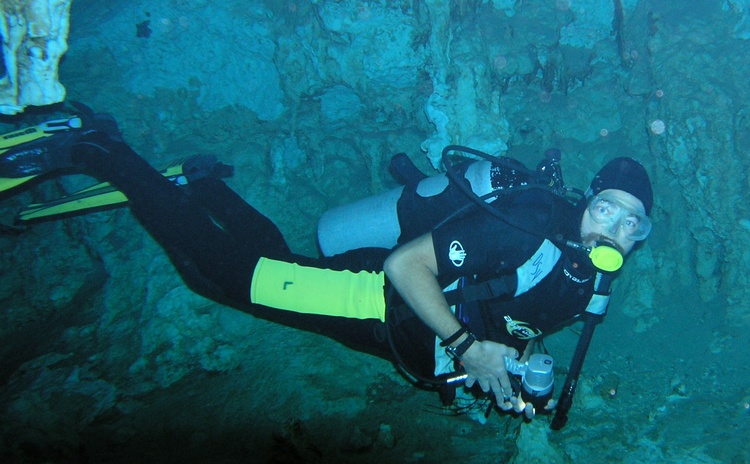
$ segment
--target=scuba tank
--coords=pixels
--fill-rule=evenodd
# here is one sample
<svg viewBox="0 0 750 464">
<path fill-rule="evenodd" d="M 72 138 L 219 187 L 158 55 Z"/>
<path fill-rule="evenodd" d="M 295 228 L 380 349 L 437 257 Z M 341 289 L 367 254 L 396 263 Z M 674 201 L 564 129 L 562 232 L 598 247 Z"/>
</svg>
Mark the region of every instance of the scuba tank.
<svg viewBox="0 0 750 464">
<path fill-rule="evenodd" d="M 359 248 L 375 247 L 390 249 L 396 245 L 401 232 L 400 224 L 398 219 L 396 205 L 404 190 L 403 186 L 380 194 L 364 198 L 355 202 L 326 211 L 319 220 L 317 232 L 319 247 L 324 256 L 328 257 Z"/>
<path fill-rule="evenodd" d="M 429 177 L 416 178 L 412 174 L 403 186 L 332 209 L 324 213 L 318 223 L 318 242 L 324 256 L 331 256 L 358 248 L 377 247 L 390 249 L 423 234 L 472 205 L 472 198 L 480 198 L 487 203 L 492 203 L 498 197 L 514 190 L 528 188 L 545 188 L 556 189 L 556 193 L 563 195 L 568 194 L 562 183 L 559 162 L 560 150 L 548 150 L 535 171 L 530 170 L 517 160 L 505 157 L 494 157 L 466 147 L 450 146 L 444 150 L 444 158 L 450 151 L 459 151 L 472 154 L 480 160 L 473 159 L 454 165 L 444 160 L 448 172 Z M 391 166 L 409 159 L 403 154 L 397 154 L 392 161 Z M 415 169 L 412 164 L 408 169 Z"/>
</svg>

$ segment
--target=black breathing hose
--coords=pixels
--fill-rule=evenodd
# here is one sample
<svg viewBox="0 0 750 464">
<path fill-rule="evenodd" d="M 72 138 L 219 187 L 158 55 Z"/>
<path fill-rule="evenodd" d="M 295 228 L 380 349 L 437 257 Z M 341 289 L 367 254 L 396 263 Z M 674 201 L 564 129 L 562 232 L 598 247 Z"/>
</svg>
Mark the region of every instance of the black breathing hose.
<svg viewBox="0 0 750 464">
<path fill-rule="evenodd" d="M 578 381 L 587 352 L 596 326 L 603 318 L 606 311 L 606 306 L 601 314 L 597 314 L 589 312 L 584 312 L 584 327 L 578 342 L 556 409 L 555 415 L 551 424 L 551 429 L 558 431 L 562 429 L 566 424 L 568 420 L 568 413 L 572 406 L 573 398 L 577 387 Z M 597 272 L 594 290 L 595 294 L 602 295 L 609 295 L 612 281 L 614 277 L 614 273 Z"/>
<path fill-rule="evenodd" d="M 574 355 L 572 359 L 569 371 L 556 407 L 556 411 L 550 426 L 552 430 L 561 430 L 566 424 L 568 420 L 568 411 L 572 408 L 573 397 L 575 393 L 583 363 L 595 328 L 602 317 L 587 313 L 585 316 L 585 323 Z"/>
</svg>

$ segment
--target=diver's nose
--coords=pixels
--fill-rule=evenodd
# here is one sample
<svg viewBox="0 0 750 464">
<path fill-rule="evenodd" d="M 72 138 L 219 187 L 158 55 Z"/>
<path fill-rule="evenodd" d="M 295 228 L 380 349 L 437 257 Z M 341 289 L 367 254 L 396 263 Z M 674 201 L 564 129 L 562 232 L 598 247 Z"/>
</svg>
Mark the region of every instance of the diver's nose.
<svg viewBox="0 0 750 464">
<path fill-rule="evenodd" d="M 622 221 L 616 220 L 618 221 L 613 221 L 612 223 L 605 227 L 606 229 L 613 237 L 616 236 L 621 224 L 619 223 Z"/>
</svg>

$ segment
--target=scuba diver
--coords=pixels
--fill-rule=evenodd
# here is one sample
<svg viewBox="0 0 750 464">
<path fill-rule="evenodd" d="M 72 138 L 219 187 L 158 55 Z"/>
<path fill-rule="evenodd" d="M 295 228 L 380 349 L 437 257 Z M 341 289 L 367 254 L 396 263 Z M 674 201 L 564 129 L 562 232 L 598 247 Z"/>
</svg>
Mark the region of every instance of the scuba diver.
<svg viewBox="0 0 750 464">
<path fill-rule="evenodd" d="M 447 153 L 473 150 L 449 146 L 443 154 L 448 173 L 428 178 L 398 157 L 406 185 L 387 193 L 329 211 L 321 220 L 318 232 L 323 257 L 313 258 L 292 253 L 276 225 L 228 188 L 222 179 L 232 174 L 232 168 L 206 156 L 194 157 L 158 172 L 125 142 L 113 118 L 78 105 L 78 115 L 0 136 L 0 191 L 13 189 L 36 177 L 73 171 L 93 176 L 103 183 L 57 201 L 31 206 L 18 217 L 21 222 L 31 222 L 126 201 L 136 219 L 163 248 L 187 285 L 194 291 L 216 301 L 267 320 L 328 336 L 351 348 L 379 356 L 395 363 L 420 386 L 439 390 L 446 405 L 454 398 L 455 384 L 478 385 L 502 410 L 525 414 L 527 418 L 556 407 L 547 383 L 542 402 L 533 402 L 522 395 L 534 376 L 551 378 L 551 359 L 536 357 L 537 365 L 530 363 L 535 340 L 577 320 L 585 314 L 604 315 L 609 297 L 609 284 L 627 254 L 650 234 L 653 197 L 649 176 L 643 166 L 631 158 L 617 158 L 602 167 L 580 199 L 570 202 L 559 172 L 559 152 L 551 151 L 535 172 L 509 159 L 472 160 L 452 166 Z M 513 374 L 527 374 L 522 389 Z M 574 390 L 575 379 L 565 389 Z"/>
</svg>

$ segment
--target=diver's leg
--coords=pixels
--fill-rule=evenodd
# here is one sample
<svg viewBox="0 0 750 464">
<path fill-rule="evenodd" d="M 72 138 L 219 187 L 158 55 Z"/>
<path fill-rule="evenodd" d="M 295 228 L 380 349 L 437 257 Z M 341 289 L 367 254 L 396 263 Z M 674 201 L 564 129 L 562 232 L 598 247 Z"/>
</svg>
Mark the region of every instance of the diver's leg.
<svg viewBox="0 0 750 464">
<path fill-rule="evenodd" d="M 252 271 L 259 256 L 247 247 L 238 246 L 237 240 L 213 221 L 209 213 L 177 186 L 170 182 L 138 155 L 124 141 L 114 140 L 100 131 L 83 136 L 72 148 L 72 158 L 94 176 L 111 183 L 128 197 L 130 208 L 134 215 L 150 234 L 166 251 L 177 269 L 191 288 L 204 295 L 222 302 L 232 301 L 240 303 L 248 299 Z M 248 231 L 248 236 L 280 236 L 273 223 L 259 221 L 254 229 Z"/>
<path fill-rule="evenodd" d="M 244 253 L 251 254 L 256 250 L 263 250 L 263 259 L 276 258 L 285 269 L 294 266 L 295 271 L 288 277 L 283 278 L 277 293 L 283 293 L 283 285 L 303 285 L 302 281 L 309 278 L 304 274 L 309 270 L 325 279 L 313 285 L 313 292 L 303 292 L 303 300 L 319 298 L 332 309 L 328 315 L 303 313 L 298 303 L 282 304 L 275 308 L 257 304 L 241 309 L 257 317 L 291 327 L 327 336 L 353 349 L 393 361 L 392 352 L 388 341 L 385 324 L 372 313 L 364 314 L 362 299 L 358 300 L 353 313 L 343 310 L 347 305 L 339 300 L 340 294 L 349 291 L 352 280 L 358 279 L 352 273 L 365 272 L 364 278 L 367 282 L 376 277 L 372 274 L 381 271 L 389 251 L 381 249 L 361 249 L 328 258 L 318 259 L 292 254 L 282 236 L 274 224 L 241 198 L 222 181 L 215 178 L 204 178 L 189 184 L 186 190 L 191 198 L 209 211 L 214 219 L 236 239 L 238 248 L 248 248 Z M 336 271 L 346 271 L 346 286 L 337 288 L 329 280 Z M 366 286 L 363 293 L 375 294 L 375 299 L 383 301 L 383 289 Z M 254 273 L 256 279 L 263 273 L 256 269 Z M 344 314 L 354 314 L 355 318 L 343 317 Z M 263 230 L 262 235 L 251 231 Z"/>
<path fill-rule="evenodd" d="M 254 250 L 263 250 L 264 255 L 282 257 L 289 256 L 291 252 L 280 231 L 271 221 L 246 202 L 220 179 L 213 177 L 206 177 L 189 183 L 185 188 L 191 199 L 198 203 L 209 212 L 214 220 L 220 224 L 223 229 L 232 235 L 241 247 L 248 247 Z"/>
<path fill-rule="evenodd" d="M 288 326 L 325 335 L 355 349 L 391 359 L 381 318 L 368 313 L 360 318 L 340 317 L 358 309 L 342 302 L 341 294 L 326 286 L 331 272 L 335 282 L 342 282 L 335 277 L 344 275 L 343 286 L 349 285 L 346 277 L 355 274 L 347 270 L 338 275 L 334 269 L 374 270 L 382 267 L 383 251 L 372 253 L 354 253 L 349 257 L 337 257 L 326 262 L 291 254 L 279 231 L 271 221 L 244 202 L 219 181 L 204 179 L 189 183 L 194 187 L 190 192 L 169 182 L 123 142 L 111 139 L 103 134 L 89 134 L 73 147 L 73 159 L 93 175 L 114 185 L 128 197 L 131 211 L 151 235 L 165 250 L 187 284 L 195 291 L 207 297 L 265 319 Z M 278 265 L 270 274 L 258 272 L 269 285 L 282 284 L 275 292 L 283 293 L 283 286 L 301 286 L 307 281 L 309 287 L 317 290 L 318 296 L 292 298 L 290 306 L 271 307 L 251 300 L 251 286 L 260 258 Z M 368 272 L 364 280 L 374 306 L 383 298 L 382 282 L 378 284 L 377 275 Z M 329 315 L 307 313 L 298 303 L 312 300 L 325 308 L 329 301 L 334 308 Z M 219 188 L 218 193 L 204 197 L 211 185 Z M 228 210 L 221 211 L 220 202 L 228 200 Z M 238 212 L 238 218 L 231 219 L 231 212 Z M 291 277 L 285 275 L 286 270 L 293 272 Z M 215 219 L 211 211 L 217 211 Z M 308 276 L 314 280 L 311 285 Z"/>
</svg>

